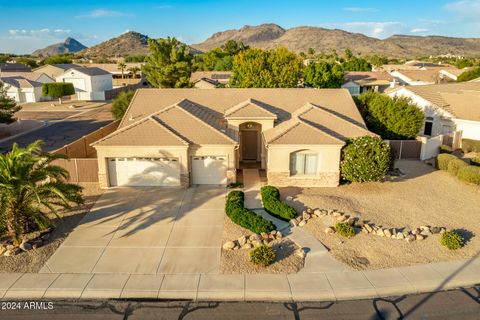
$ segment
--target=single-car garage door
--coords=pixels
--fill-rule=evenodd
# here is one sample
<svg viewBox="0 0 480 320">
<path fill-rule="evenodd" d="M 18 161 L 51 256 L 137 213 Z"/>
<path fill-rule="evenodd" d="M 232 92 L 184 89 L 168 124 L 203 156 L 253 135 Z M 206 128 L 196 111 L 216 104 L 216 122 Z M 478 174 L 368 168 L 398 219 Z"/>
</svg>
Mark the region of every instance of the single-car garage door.
<svg viewBox="0 0 480 320">
<path fill-rule="evenodd" d="M 108 162 L 110 186 L 180 186 L 180 166 L 177 158 L 110 158 Z"/>
<path fill-rule="evenodd" d="M 196 156 L 192 158 L 192 184 L 227 184 L 226 170 L 227 171 L 227 156 Z"/>
</svg>

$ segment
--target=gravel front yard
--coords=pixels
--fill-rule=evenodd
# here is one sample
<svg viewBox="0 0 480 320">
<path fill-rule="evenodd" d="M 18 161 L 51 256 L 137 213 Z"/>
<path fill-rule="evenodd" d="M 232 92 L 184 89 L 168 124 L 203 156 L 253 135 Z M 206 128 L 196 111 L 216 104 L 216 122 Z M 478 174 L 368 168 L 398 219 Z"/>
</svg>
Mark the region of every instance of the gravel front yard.
<svg viewBox="0 0 480 320">
<path fill-rule="evenodd" d="M 439 235 L 428 236 L 425 240 L 408 243 L 406 241 L 369 235 L 361 233 L 349 240 L 337 235 L 328 235 L 324 233 L 325 228 L 334 224 L 326 218 L 313 218 L 304 227 L 329 248 L 334 257 L 356 269 L 376 269 L 450 260 L 463 259 L 480 254 L 480 241 L 477 235 L 480 234 L 480 187 L 466 184 L 445 172 L 439 171 L 419 161 L 410 161 L 402 160 L 395 164 L 406 175 L 388 182 L 344 185 L 336 188 L 282 188 L 282 197 L 289 195 L 296 196 L 297 201 L 288 203 L 302 211 L 304 205 L 313 208 L 334 209 L 384 227 L 397 228 L 406 227 L 412 229 L 424 225 L 444 227 L 458 230 L 467 240 L 466 247 L 456 251 L 450 251 L 439 244 Z"/>
<path fill-rule="evenodd" d="M 275 273 L 281 274 L 296 273 L 303 267 L 304 259 L 296 255 L 295 252 L 298 248 L 292 241 L 286 238 L 282 238 L 273 241 L 269 244 L 276 250 L 276 261 L 269 266 L 265 267 L 256 266 L 251 263 L 249 254 L 252 249 L 248 249 L 228 250 L 222 249 L 220 268 L 220 272 L 224 274 L 243 274 L 266 273 L 270 274 Z M 222 243 L 252 234 L 252 232 L 241 227 L 232 222 L 228 217 L 225 217 L 225 222 Z"/>
<path fill-rule="evenodd" d="M 83 205 L 75 207 L 62 213 L 62 218 L 54 221 L 56 228 L 52 233 L 47 243 L 38 248 L 12 256 L 0 256 L 0 272 L 3 273 L 15 272 L 36 273 L 42 268 L 45 263 L 84 216 L 92 207 L 103 192 L 99 187 L 97 183 L 79 184 L 84 187 L 83 193 L 85 201 Z"/>
</svg>

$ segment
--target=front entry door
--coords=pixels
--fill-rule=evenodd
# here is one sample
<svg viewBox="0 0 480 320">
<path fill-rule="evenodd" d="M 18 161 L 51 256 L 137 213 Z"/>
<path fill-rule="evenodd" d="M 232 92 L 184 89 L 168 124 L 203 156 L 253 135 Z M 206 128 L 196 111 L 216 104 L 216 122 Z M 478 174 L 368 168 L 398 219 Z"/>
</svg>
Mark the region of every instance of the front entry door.
<svg viewBox="0 0 480 320">
<path fill-rule="evenodd" d="M 242 156 L 243 160 L 257 160 L 258 142 L 258 132 L 256 131 L 243 131 L 242 134 Z"/>
</svg>

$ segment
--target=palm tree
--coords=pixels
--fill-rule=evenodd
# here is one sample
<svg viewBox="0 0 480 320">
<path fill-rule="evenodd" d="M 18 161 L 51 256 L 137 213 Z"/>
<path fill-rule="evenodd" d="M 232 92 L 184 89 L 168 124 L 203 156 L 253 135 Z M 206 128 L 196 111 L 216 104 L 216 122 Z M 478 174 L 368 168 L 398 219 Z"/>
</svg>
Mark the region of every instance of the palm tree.
<svg viewBox="0 0 480 320">
<path fill-rule="evenodd" d="M 139 67 L 135 66 L 128 68 L 128 71 L 132 73 L 133 74 L 133 78 L 135 79 L 138 72 L 142 71 L 141 70 Z"/>
<path fill-rule="evenodd" d="M 118 68 L 121 72 L 122 76 L 122 79 L 124 79 L 124 72 L 127 66 L 125 63 L 121 62 L 119 63 L 118 64 Z"/>
<path fill-rule="evenodd" d="M 44 230 L 52 225 L 51 215 L 59 217 L 56 209 L 65 208 L 70 208 L 70 204 L 82 204 L 83 200 L 81 193 L 82 187 L 66 182 L 69 175 L 65 169 L 51 163 L 57 159 L 66 159 L 65 155 L 42 153 L 41 148 L 42 141 L 37 141 L 22 149 L 16 143 L 8 154 L 0 155 L 0 232 L 5 232 L 13 238 L 15 244 L 19 244 L 24 233 L 39 229 Z"/>
</svg>

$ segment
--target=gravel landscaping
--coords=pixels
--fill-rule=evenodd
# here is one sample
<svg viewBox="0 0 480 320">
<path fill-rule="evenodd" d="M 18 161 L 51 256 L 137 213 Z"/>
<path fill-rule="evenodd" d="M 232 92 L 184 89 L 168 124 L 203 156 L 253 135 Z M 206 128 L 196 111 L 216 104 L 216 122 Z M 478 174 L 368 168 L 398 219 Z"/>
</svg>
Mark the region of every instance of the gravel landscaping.
<svg viewBox="0 0 480 320">
<path fill-rule="evenodd" d="M 423 226 L 433 226 L 456 230 L 466 239 L 466 245 L 458 250 L 449 250 L 440 245 L 439 234 L 427 235 L 424 240 L 409 242 L 392 238 L 381 237 L 361 232 L 349 239 L 336 234 L 326 234 L 325 230 L 336 222 L 330 217 L 312 218 L 302 227 L 309 231 L 327 247 L 335 258 L 356 269 L 375 269 L 404 266 L 441 261 L 463 259 L 475 256 L 480 252 L 480 240 L 476 236 L 480 231 L 479 213 L 480 187 L 464 183 L 444 171 L 439 171 L 419 161 L 403 161 L 397 161 L 396 166 L 402 174 L 385 182 L 343 185 L 337 188 L 281 188 L 282 198 L 293 196 L 295 201 L 286 202 L 301 212 L 305 207 L 336 210 L 386 228 L 406 228 L 413 229 Z"/>
<path fill-rule="evenodd" d="M 42 268 L 45 263 L 84 216 L 92 207 L 103 191 L 99 188 L 97 183 L 79 184 L 84 187 L 83 193 L 85 201 L 83 205 L 75 207 L 67 211 L 61 212 L 62 218 L 54 220 L 55 228 L 46 242 L 38 248 L 23 252 L 13 256 L 0 256 L 0 272 L 5 273 L 19 272 L 32 273 L 36 273 Z"/>
<path fill-rule="evenodd" d="M 270 244 L 276 250 L 276 261 L 272 264 L 266 267 L 255 266 L 251 263 L 249 254 L 252 249 L 246 249 L 228 250 L 222 249 L 220 268 L 220 272 L 224 274 L 250 274 L 261 273 L 278 274 L 297 273 L 303 266 L 304 262 L 304 258 L 296 254 L 299 247 L 295 245 L 292 241 L 286 238 L 273 240 Z M 235 224 L 226 216 L 223 234 L 222 243 L 245 236 L 249 236 L 253 233 Z"/>
</svg>

